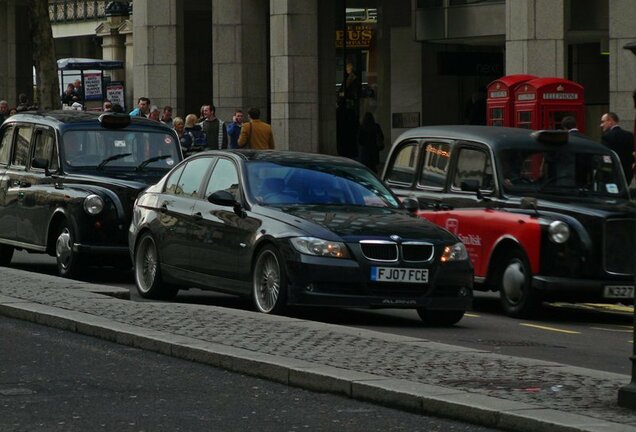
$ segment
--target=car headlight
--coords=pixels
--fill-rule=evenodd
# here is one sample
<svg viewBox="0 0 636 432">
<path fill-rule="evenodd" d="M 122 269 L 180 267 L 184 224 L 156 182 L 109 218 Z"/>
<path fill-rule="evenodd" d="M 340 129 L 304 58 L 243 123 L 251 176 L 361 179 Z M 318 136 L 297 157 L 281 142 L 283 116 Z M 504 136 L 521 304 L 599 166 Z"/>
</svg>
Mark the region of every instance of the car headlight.
<svg viewBox="0 0 636 432">
<path fill-rule="evenodd" d="M 550 223 L 548 231 L 550 240 L 558 244 L 562 244 L 568 241 L 570 234 L 570 229 L 568 225 L 564 222 L 560 221 L 554 221 Z"/>
<path fill-rule="evenodd" d="M 291 243 L 298 252 L 309 255 L 329 257 L 342 258 L 348 258 L 349 254 L 346 245 L 341 242 L 330 241 L 312 237 L 297 237 L 291 239 Z"/>
<path fill-rule="evenodd" d="M 102 212 L 104 207 L 104 203 L 103 199 L 99 196 L 94 194 L 91 194 L 86 197 L 83 204 L 84 205 L 84 209 L 88 214 L 92 215 L 96 215 Z"/>
<path fill-rule="evenodd" d="M 468 254 L 466 249 L 463 243 L 460 242 L 453 245 L 444 247 L 444 249 L 441 258 L 440 257 L 441 262 L 459 261 L 468 259 Z"/>
</svg>

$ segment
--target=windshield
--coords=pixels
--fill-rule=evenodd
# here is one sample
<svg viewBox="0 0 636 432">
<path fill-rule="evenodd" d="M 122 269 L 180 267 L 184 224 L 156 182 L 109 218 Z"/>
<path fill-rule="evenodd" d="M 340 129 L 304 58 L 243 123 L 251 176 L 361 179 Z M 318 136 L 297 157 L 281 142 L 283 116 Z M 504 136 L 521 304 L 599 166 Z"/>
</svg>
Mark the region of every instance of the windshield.
<svg viewBox="0 0 636 432">
<path fill-rule="evenodd" d="M 554 194 L 592 194 L 601 196 L 616 197 L 625 192 L 619 164 L 608 154 L 594 153 L 574 153 L 570 151 L 541 151 L 522 149 L 509 149 L 501 151 L 499 159 L 501 163 L 500 180 L 506 192 L 529 194 L 535 193 Z"/>
<path fill-rule="evenodd" d="M 291 205 L 295 204 L 346 205 L 398 208 L 399 204 L 397 200 L 381 182 L 370 172 L 365 168 L 353 166 L 333 166 L 304 164 L 300 166 L 290 164 L 259 161 L 252 161 L 246 164 L 247 170 L 248 192 L 253 200 L 263 205 Z"/>
<path fill-rule="evenodd" d="M 176 140 L 171 134 L 160 131 L 152 132 L 137 130 L 121 130 L 98 129 L 94 130 L 79 130 L 67 131 L 62 137 L 62 158 L 66 171 L 93 169 L 99 170 L 120 169 L 169 169 L 180 160 L 179 151 Z"/>
</svg>

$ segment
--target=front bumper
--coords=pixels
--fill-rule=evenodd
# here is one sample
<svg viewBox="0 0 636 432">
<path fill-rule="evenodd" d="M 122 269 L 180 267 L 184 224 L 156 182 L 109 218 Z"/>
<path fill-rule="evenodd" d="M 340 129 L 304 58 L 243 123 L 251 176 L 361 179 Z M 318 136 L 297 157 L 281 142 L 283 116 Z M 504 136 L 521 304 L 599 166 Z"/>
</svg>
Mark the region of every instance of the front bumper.
<svg viewBox="0 0 636 432">
<path fill-rule="evenodd" d="M 430 266 L 429 271 L 429 283 L 410 283 L 376 282 L 370 280 L 370 266 L 361 266 L 358 261 L 300 255 L 297 260 L 289 260 L 287 271 L 289 282 L 288 304 L 311 306 L 334 306 L 388 308 L 425 308 L 431 310 L 465 310 L 471 307 L 473 294 L 473 273 L 469 262 L 448 263 L 441 266 Z M 395 267 L 409 267 L 406 265 L 395 265 Z"/>
</svg>

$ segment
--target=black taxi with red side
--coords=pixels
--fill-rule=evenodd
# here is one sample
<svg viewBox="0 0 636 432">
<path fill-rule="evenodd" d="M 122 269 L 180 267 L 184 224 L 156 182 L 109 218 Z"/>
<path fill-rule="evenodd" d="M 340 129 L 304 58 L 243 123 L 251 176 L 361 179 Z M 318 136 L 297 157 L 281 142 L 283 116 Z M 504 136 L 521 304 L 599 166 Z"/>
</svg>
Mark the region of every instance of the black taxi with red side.
<svg viewBox="0 0 636 432">
<path fill-rule="evenodd" d="M 479 126 L 431 126 L 410 130 L 400 136 L 391 148 L 382 178 L 399 197 L 417 197 L 420 215 L 456 234 L 466 246 L 474 265 L 475 289 L 499 291 L 503 308 L 509 316 L 528 316 L 533 314 L 544 300 L 553 301 L 632 302 L 634 297 L 634 267 L 635 209 L 617 155 L 602 144 L 562 131 L 533 131 L 525 129 Z"/>
</svg>

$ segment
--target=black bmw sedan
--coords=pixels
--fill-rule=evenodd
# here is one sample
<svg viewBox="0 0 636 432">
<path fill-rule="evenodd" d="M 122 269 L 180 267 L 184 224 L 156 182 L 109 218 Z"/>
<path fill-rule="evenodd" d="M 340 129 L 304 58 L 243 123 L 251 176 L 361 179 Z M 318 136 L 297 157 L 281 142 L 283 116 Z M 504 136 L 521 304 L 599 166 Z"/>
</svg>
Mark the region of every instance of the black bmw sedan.
<svg viewBox="0 0 636 432">
<path fill-rule="evenodd" d="M 150 298 L 172 299 L 179 290 L 196 287 L 252 297 L 256 310 L 265 313 L 278 313 L 287 305 L 339 306 L 416 309 L 424 323 L 450 326 L 460 320 L 471 303 L 473 270 L 464 245 L 451 233 L 415 216 L 364 166 L 350 159 L 307 153 L 235 150 L 205 152 L 187 159 L 172 169 L 163 179 L 140 194 L 135 204 L 129 234 L 129 248 L 134 263 L 136 284 L 140 295 Z"/>
</svg>

